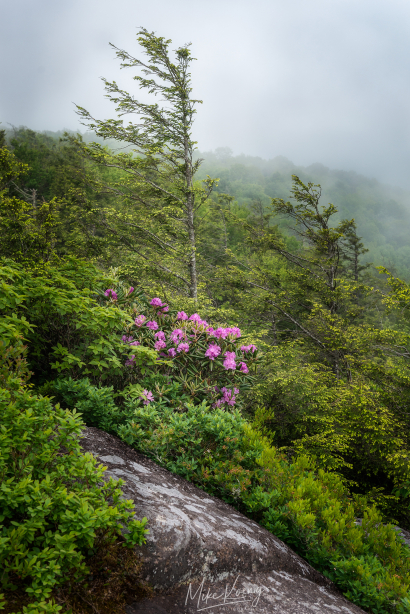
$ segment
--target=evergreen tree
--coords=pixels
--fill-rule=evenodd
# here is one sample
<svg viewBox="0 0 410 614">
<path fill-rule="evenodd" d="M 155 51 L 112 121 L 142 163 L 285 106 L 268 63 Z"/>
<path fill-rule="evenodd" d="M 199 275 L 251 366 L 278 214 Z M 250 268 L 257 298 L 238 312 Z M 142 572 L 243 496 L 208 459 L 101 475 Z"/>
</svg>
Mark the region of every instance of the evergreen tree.
<svg viewBox="0 0 410 614">
<path fill-rule="evenodd" d="M 137 114 L 138 122 L 125 125 L 121 119 L 103 121 L 95 119 L 83 107 L 77 107 L 83 122 L 99 136 L 108 139 L 115 139 L 132 145 L 132 153 L 114 153 L 96 143 L 84 147 L 84 152 L 93 160 L 113 171 L 111 175 L 112 182 L 94 182 L 95 188 L 109 191 L 119 199 L 117 205 L 97 212 L 98 224 L 109 234 L 114 244 L 123 246 L 133 254 L 141 272 L 145 269 L 196 300 L 198 292 L 197 234 L 198 212 L 210 195 L 215 182 L 208 177 L 201 185 L 193 180 L 202 160 L 194 160 L 195 143 L 192 133 L 196 105 L 202 101 L 193 99 L 189 66 L 193 59 L 188 45 L 176 49 L 176 62 L 171 59 L 169 51 L 170 41 L 141 29 L 138 34 L 138 41 L 147 57 L 146 61 L 135 58 L 125 51 L 113 46 L 123 68 L 127 67 L 141 69 L 143 76 L 134 76 L 139 87 L 160 98 L 165 103 L 162 107 L 157 103 L 147 104 L 137 100 L 114 82 L 104 81 L 108 98 L 115 103 L 118 116 Z"/>
</svg>

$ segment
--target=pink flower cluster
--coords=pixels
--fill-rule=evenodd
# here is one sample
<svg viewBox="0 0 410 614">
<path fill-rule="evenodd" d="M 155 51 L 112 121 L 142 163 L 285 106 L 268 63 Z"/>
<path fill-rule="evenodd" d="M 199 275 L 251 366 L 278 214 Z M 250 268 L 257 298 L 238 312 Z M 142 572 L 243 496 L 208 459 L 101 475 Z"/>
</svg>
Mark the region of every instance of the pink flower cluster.
<svg viewBox="0 0 410 614">
<path fill-rule="evenodd" d="M 253 354 L 257 349 L 257 347 L 255 345 L 251 344 L 247 346 L 244 345 L 240 347 L 241 351 L 246 352 L 244 353 L 251 351 Z"/>
<path fill-rule="evenodd" d="M 227 337 L 236 338 L 240 338 L 241 336 L 241 332 L 239 328 L 238 327 L 226 328 L 221 327 L 213 331 L 213 336 L 219 339 L 219 338 L 226 339 Z"/>
<path fill-rule="evenodd" d="M 147 318 L 146 317 L 146 316 L 141 314 L 134 321 L 136 326 L 140 328 L 143 325 Z"/>
<path fill-rule="evenodd" d="M 223 396 L 214 403 L 214 407 L 220 407 L 225 404 L 232 406 L 235 405 L 236 399 L 236 395 L 240 394 L 239 393 L 239 389 L 235 387 L 234 386 L 233 390 L 225 388 L 224 386 L 221 390 L 223 394 Z"/>
<path fill-rule="evenodd" d="M 139 398 L 139 399 L 144 401 L 144 405 L 148 405 L 150 402 L 154 400 L 153 394 L 152 392 L 145 389 L 142 392 L 140 397 Z"/>
<path fill-rule="evenodd" d="M 159 354 L 158 360 L 162 357 L 174 358 L 190 353 L 191 347 L 195 347 L 198 341 L 203 348 L 202 344 L 205 340 L 209 343 L 203 354 L 211 363 L 221 356 L 223 347 L 222 340 L 226 340 L 230 344 L 236 345 L 235 341 L 241 337 L 241 330 L 237 327 L 220 327 L 215 330 L 197 313 L 190 315 L 183 311 L 177 313 L 175 326 L 181 327 L 169 330 L 169 326 L 174 320 L 170 318 L 168 326 L 165 318 L 161 320 L 163 312 L 168 311 L 168 305 L 164 304 L 159 297 L 155 297 L 150 300 L 150 304 L 156 315 L 155 319 L 147 321 L 147 316 L 140 314 L 135 319 L 135 325 L 139 328 L 143 327 L 154 333 L 154 348 Z M 241 354 L 238 350 L 228 345 L 233 351 L 226 350 L 223 354 L 223 366 L 225 371 L 232 372 L 232 375 L 245 375 L 249 373 L 249 368 L 245 358 L 245 354 L 254 353 L 257 349 L 254 344 L 240 346 Z M 232 391 L 223 387 L 222 392 L 224 396 L 215 405 L 219 407 L 224 404 L 231 405 L 235 404 L 235 395 L 239 392 L 236 388 Z M 134 342 L 132 337 L 123 336 L 123 341 L 130 345 L 140 345 L 138 341 Z M 125 363 L 130 366 L 136 362 L 134 356 Z M 198 336 L 206 332 L 206 338 Z M 159 330 L 163 325 L 166 330 Z M 169 347 L 172 343 L 173 347 Z M 212 363 L 210 367 L 212 371 Z"/>
<path fill-rule="evenodd" d="M 104 294 L 107 298 L 111 298 L 114 302 L 115 301 L 118 299 L 118 296 L 116 292 L 112 289 L 107 289 L 104 293 Z"/>
<path fill-rule="evenodd" d="M 170 335 L 170 338 L 173 343 L 176 343 L 182 340 L 185 336 L 185 334 L 183 330 L 181 329 L 176 329 L 172 331 Z"/>
<path fill-rule="evenodd" d="M 183 352 L 187 353 L 189 350 L 189 344 L 187 343 L 180 343 L 177 347 L 177 352 Z"/>
<path fill-rule="evenodd" d="M 170 307 L 166 304 L 162 303 L 161 299 L 157 297 L 155 297 L 150 301 L 150 305 L 156 308 L 156 307 L 161 308 L 160 311 L 161 312 L 163 313 L 168 312 L 169 308 Z"/>
<path fill-rule="evenodd" d="M 162 350 L 166 348 L 166 342 L 160 339 L 159 339 L 154 343 L 154 347 L 156 351 L 158 351 Z"/>
<path fill-rule="evenodd" d="M 157 340 L 154 345 L 154 348 L 158 351 L 159 351 L 166 348 L 166 339 L 165 334 L 163 331 L 159 331 L 154 334 L 154 336 Z"/>
<path fill-rule="evenodd" d="M 226 370 L 235 370 L 236 368 L 236 364 L 235 360 L 236 356 L 235 352 L 226 351 L 224 355 L 225 359 L 223 365 Z"/>
<path fill-rule="evenodd" d="M 213 361 L 221 352 L 221 350 L 220 346 L 214 343 L 211 343 L 205 353 L 205 356 L 209 358 L 209 359 Z"/>
<path fill-rule="evenodd" d="M 245 374 L 249 373 L 249 369 L 246 363 L 244 362 L 240 362 L 240 371 L 244 373 Z"/>
</svg>

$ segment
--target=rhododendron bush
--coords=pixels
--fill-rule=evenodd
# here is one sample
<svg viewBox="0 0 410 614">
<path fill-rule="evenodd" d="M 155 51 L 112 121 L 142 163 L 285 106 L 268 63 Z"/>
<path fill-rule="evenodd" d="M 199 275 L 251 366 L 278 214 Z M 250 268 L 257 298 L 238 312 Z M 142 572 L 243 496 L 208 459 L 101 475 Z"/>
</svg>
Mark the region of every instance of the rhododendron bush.
<svg viewBox="0 0 410 614">
<path fill-rule="evenodd" d="M 258 361 L 258 351 L 254 344 L 245 345 L 241 339 L 241 330 L 237 327 L 213 327 L 197 313 L 190 314 L 172 309 L 158 297 L 149 299 L 141 292 L 132 287 L 115 289 L 111 288 L 100 294 L 102 300 L 110 303 L 114 302 L 133 315 L 133 323 L 123 332 L 122 341 L 131 349 L 137 346 L 147 346 L 158 351 L 158 363 L 155 370 L 157 374 L 179 381 L 192 398 L 201 401 L 205 398 L 216 407 L 228 409 L 241 401 L 241 392 L 249 388 L 252 380 L 252 369 Z M 138 370 L 135 355 L 131 354 L 124 364 L 124 368 Z M 156 400 L 150 391 L 144 390 L 144 403 Z"/>
</svg>

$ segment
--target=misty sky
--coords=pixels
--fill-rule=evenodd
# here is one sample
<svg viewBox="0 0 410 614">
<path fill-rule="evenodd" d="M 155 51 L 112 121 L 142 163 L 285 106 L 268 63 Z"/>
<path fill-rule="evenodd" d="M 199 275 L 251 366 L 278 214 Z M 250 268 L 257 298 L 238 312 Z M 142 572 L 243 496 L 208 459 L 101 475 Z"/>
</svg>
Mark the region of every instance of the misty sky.
<svg viewBox="0 0 410 614">
<path fill-rule="evenodd" d="M 109 41 L 137 56 L 136 30 L 141 26 L 173 40 L 174 48 L 191 41 L 193 54 L 199 60 L 192 65 L 194 95 L 205 103 L 199 107 L 194 135 L 202 151 L 228 146 L 237 154 L 242 153 L 269 158 L 282 154 L 301 166 L 320 162 L 332 168 L 356 171 L 388 183 L 410 187 L 410 4 L 407 0 L 160 0 L 12 0 L 3 0 L 0 7 L 1 28 L 0 43 L 0 121 L 37 130 L 81 129 L 73 103 L 80 104 L 101 120 L 115 116 L 114 106 L 105 99 L 101 75 L 139 93 L 131 79 L 131 69 L 121 71 Z"/>
</svg>

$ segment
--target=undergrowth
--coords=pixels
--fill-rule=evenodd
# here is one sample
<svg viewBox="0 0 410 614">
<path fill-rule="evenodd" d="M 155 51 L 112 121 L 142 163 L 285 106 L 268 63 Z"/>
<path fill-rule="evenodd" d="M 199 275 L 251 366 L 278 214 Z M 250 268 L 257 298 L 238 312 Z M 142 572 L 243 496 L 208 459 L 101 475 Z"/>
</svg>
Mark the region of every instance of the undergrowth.
<svg viewBox="0 0 410 614">
<path fill-rule="evenodd" d="M 228 412 L 220 408 L 211 408 L 204 402 L 197 404 L 186 402 L 176 411 L 172 400 L 172 385 L 159 402 L 145 404 L 138 398 L 126 398 L 119 409 L 114 410 L 114 392 L 109 403 L 107 390 L 90 386 L 89 399 L 101 397 L 92 423 L 116 434 L 124 441 L 168 469 L 227 502 L 254 519 L 284 541 L 338 586 L 349 599 L 367 611 L 377 614 L 402 614 L 410 612 L 409 592 L 410 582 L 410 549 L 404 545 L 393 526 L 383 524 L 383 517 L 379 511 L 359 498 L 353 499 L 339 475 L 319 469 L 311 458 L 300 456 L 290 463 L 236 411 Z M 60 395 L 73 388 L 71 382 L 62 380 L 57 387 Z M 81 402 L 91 412 L 83 384 Z M 363 514 L 362 525 L 356 523 L 357 514 Z"/>
<path fill-rule="evenodd" d="M 145 542 L 147 520 L 135 521 L 132 501 L 122 499 L 122 481 L 104 480 L 104 467 L 98 464 L 92 455 L 82 453 L 79 441 L 84 424 L 79 414 L 51 404 L 50 399 L 32 393 L 27 383 L 28 375 L 23 346 L 11 351 L 0 342 L 0 416 L 0 587 L 4 594 L 0 601 L 0 606 L 8 612 L 15 611 L 13 604 L 20 602 L 25 614 L 57 613 L 64 607 L 59 602 L 69 599 L 78 601 L 81 587 L 85 589 L 83 597 L 87 594 L 85 578 L 90 575 L 90 561 L 94 566 L 97 578 L 104 574 L 98 563 L 120 548 L 130 551 Z M 118 582 L 134 564 L 135 574 L 138 568 L 132 554 L 120 555 L 113 578 Z M 8 368 L 5 376 L 4 364 Z"/>
</svg>

